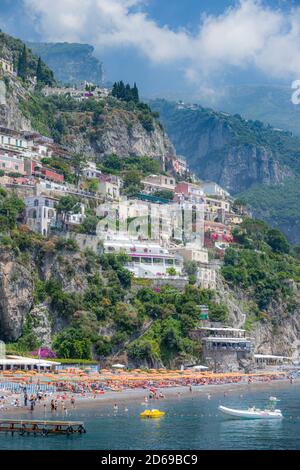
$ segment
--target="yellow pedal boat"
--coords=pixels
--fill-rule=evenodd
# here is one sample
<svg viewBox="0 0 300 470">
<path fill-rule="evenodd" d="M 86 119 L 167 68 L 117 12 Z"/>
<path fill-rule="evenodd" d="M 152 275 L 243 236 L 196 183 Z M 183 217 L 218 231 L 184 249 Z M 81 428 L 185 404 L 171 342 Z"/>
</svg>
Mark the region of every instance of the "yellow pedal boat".
<svg viewBox="0 0 300 470">
<path fill-rule="evenodd" d="M 140 417 L 145 418 L 157 418 L 161 417 L 165 415 L 165 412 L 155 409 L 149 410 L 149 409 L 140 413 Z"/>
</svg>

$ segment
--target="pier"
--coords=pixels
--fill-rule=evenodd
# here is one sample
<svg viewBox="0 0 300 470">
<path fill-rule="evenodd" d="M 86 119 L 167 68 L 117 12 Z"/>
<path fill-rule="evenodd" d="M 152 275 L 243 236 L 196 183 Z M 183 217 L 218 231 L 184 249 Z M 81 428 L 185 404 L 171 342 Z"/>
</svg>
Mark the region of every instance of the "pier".
<svg viewBox="0 0 300 470">
<path fill-rule="evenodd" d="M 0 418 L 0 432 L 11 433 L 12 437 L 16 433 L 22 436 L 31 434 L 36 435 L 41 435 L 46 436 L 50 434 L 63 434 L 67 435 L 87 433 L 83 422 L 79 421 L 64 421 L 42 420 L 26 420 L 4 419 Z"/>
</svg>

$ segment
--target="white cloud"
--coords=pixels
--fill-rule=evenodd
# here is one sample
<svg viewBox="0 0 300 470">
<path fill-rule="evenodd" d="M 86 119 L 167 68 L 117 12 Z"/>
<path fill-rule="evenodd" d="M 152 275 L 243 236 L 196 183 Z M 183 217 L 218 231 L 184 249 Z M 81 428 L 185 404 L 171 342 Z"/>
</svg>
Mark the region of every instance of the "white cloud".
<svg viewBox="0 0 300 470">
<path fill-rule="evenodd" d="M 175 31 L 167 26 L 161 27 L 147 15 L 147 0 L 23 0 L 27 8 L 34 18 L 34 23 L 47 41 L 75 41 L 92 43 L 98 50 L 133 47 L 154 63 L 176 62 L 185 68 L 186 79 L 196 82 L 199 78 L 208 77 L 213 73 L 222 71 L 225 67 L 254 67 L 268 75 L 279 77 L 300 76 L 300 7 L 289 11 L 273 10 L 258 0 L 241 0 L 239 4 L 227 10 L 220 16 L 204 16 L 196 34 L 192 34 L 184 29 Z"/>
</svg>

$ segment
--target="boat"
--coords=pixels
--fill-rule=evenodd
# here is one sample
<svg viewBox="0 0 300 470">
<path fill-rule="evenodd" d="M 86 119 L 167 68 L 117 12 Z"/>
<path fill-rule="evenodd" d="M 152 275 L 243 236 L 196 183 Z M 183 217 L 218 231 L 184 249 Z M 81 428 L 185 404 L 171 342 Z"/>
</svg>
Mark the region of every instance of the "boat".
<svg viewBox="0 0 300 470">
<path fill-rule="evenodd" d="M 221 405 L 218 408 L 221 412 L 225 414 L 235 418 L 248 419 L 282 419 L 283 417 L 282 413 L 280 409 L 275 409 L 276 404 L 279 400 L 275 397 L 269 397 L 269 406 L 263 410 L 259 409 L 255 407 L 251 407 L 246 410 L 236 409 L 229 408 Z"/>
<path fill-rule="evenodd" d="M 145 418 L 159 418 L 165 415 L 165 412 L 155 409 L 150 410 L 148 409 L 140 413 L 140 417 Z"/>
<path fill-rule="evenodd" d="M 234 409 L 230 408 L 220 405 L 218 408 L 221 412 L 232 417 L 236 418 L 249 419 L 282 419 L 283 416 L 280 409 L 271 410 L 266 409 L 264 410 L 257 409 L 254 407 L 246 410 Z"/>
</svg>

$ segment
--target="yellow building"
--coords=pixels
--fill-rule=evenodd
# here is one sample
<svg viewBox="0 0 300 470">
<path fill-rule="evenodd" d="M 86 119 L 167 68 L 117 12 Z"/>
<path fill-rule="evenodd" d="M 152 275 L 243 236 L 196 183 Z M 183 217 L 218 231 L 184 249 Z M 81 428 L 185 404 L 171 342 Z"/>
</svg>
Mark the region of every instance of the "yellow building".
<svg viewBox="0 0 300 470">
<path fill-rule="evenodd" d="M 13 69 L 13 64 L 7 60 L 3 58 L 0 58 L 0 70 L 5 73 L 13 74 L 14 70 Z"/>
</svg>

